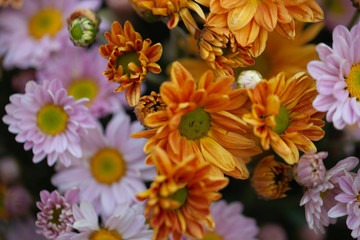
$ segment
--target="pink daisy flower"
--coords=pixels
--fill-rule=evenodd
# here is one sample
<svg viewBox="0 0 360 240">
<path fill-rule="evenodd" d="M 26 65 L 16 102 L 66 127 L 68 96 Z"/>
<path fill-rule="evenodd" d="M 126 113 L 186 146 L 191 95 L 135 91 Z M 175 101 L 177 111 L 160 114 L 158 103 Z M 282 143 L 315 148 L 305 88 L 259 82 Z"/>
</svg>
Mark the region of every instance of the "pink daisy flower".
<svg viewBox="0 0 360 240">
<path fill-rule="evenodd" d="M 359 195 L 360 191 L 360 169 L 357 174 L 353 173 L 345 172 L 345 175 L 340 177 L 338 183 L 341 191 L 334 198 L 338 201 L 336 205 L 329 210 L 328 215 L 334 218 L 341 217 L 347 215 L 346 223 L 348 228 L 352 230 L 351 237 L 360 239 L 360 199 Z"/>
<path fill-rule="evenodd" d="M 11 240 L 41 240 L 46 240 L 46 238 L 36 233 L 35 219 L 29 216 L 25 218 L 19 218 L 12 222 L 10 224 L 6 229 L 6 231 L 2 237 L 5 237 L 2 239 Z"/>
<path fill-rule="evenodd" d="M 103 69 L 106 68 L 107 61 L 99 54 L 98 47 L 95 46 L 89 49 L 72 46 L 67 46 L 61 53 L 53 55 L 42 67 L 37 73 L 39 82 L 42 82 L 47 79 L 60 79 L 64 87 L 68 90 L 68 95 L 72 95 L 77 100 L 85 97 L 90 100 L 86 105 L 88 106 L 91 113 L 96 117 L 102 117 L 121 108 L 121 102 L 126 103 L 125 96 L 124 94 L 115 93 L 114 90 L 118 84 L 109 82 L 102 73 Z"/>
<path fill-rule="evenodd" d="M 70 43 L 66 20 L 75 9 L 89 8 L 95 10 L 101 5 L 101 0 L 33 0 L 24 2 L 22 9 L 16 10 L 9 8 L 3 9 L 0 13 L 0 56 L 4 55 L 3 66 L 8 69 L 15 67 L 24 68 L 33 67 L 38 68 L 49 57 L 51 53 L 61 50 L 66 41 Z"/>
<path fill-rule="evenodd" d="M 88 110 L 84 105 L 87 101 L 86 99 L 75 101 L 73 97 L 67 95 L 67 91 L 63 88 L 60 81 L 54 80 L 52 81 L 44 81 L 43 85 L 39 85 L 33 81 L 28 82 L 24 94 L 14 94 L 10 96 L 10 104 L 6 105 L 5 109 L 7 113 L 3 118 L 4 122 L 9 125 L 9 131 L 16 134 L 16 141 L 25 143 L 24 146 L 25 150 L 32 149 L 34 155 L 33 162 L 37 163 L 47 157 L 47 161 L 50 167 L 58 160 L 66 166 L 71 165 L 72 160 L 82 157 L 82 151 L 80 147 L 80 136 L 86 135 L 87 129 L 95 127 L 94 121 Z"/>
<path fill-rule="evenodd" d="M 311 229 L 316 233 L 325 233 L 324 226 L 327 226 L 336 222 L 336 218 L 328 216 L 328 212 L 332 207 L 336 205 L 337 201 L 334 199 L 339 190 L 337 185 L 339 178 L 344 174 L 344 170 L 349 171 L 356 167 L 359 161 L 356 157 L 349 157 L 340 161 L 332 168 L 326 172 L 323 182 L 319 184 L 314 187 L 307 188 L 300 202 L 300 206 L 305 206 L 305 214 L 306 220 L 310 229 Z"/>
<path fill-rule="evenodd" d="M 48 239 L 57 239 L 57 237 L 67 232 L 71 232 L 73 230 L 71 226 L 74 222 L 74 219 L 72 211 L 72 205 L 78 202 L 79 191 L 78 189 L 74 189 L 67 192 L 64 197 L 60 195 L 57 191 L 49 192 L 45 190 L 40 192 L 41 202 L 37 202 L 36 204 L 40 211 L 37 215 L 36 225 L 39 229 L 36 232 L 43 235 Z"/>
<path fill-rule="evenodd" d="M 308 65 L 308 71 L 311 76 L 317 80 L 317 87 L 318 95 L 314 100 L 313 105 L 318 111 L 327 112 L 326 118 L 328 122 L 333 122 L 336 129 L 343 129 L 346 124 L 352 124 L 357 123 L 360 127 L 360 86 L 358 83 L 358 77 L 360 73 L 360 42 L 360 24 L 356 24 L 350 31 L 345 27 L 340 25 L 335 28 L 333 32 L 333 43 L 332 48 L 322 43 L 317 46 L 316 49 L 321 61 L 311 61 Z"/>
<path fill-rule="evenodd" d="M 53 176 L 52 183 L 62 191 L 75 187 L 80 188 L 80 199 L 89 201 L 98 211 L 107 216 L 111 214 L 118 204 L 125 202 L 133 202 L 135 199 L 135 194 L 147 190 L 142 180 L 153 180 L 155 173 L 154 167 L 145 164 L 145 155 L 142 150 L 145 143 L 145 139 L 136 139 L 130 138 L 130 134 L 140 131 L 142 127 L 138 122 L 130 123 L 130 118 L 125 112 L 118 112 L 108 124 L 104 134 L 100 123 L 95 130 L 91 130 L 87 136 L 82 140 L 82 147 L 84 154 L 81 163 L 63 169 Z"/>
<path fill-rule="evenodd" d="M 73 212 L 75 219 L 75 223 L 71 226 L 79 232 L 77 233 L 69 233 L 58 238 L 58 240 L 73 240 L 96 239 L 128 240 L 150 240 L 152 237 L 153 231 L 149 229 L 148 224 L 145 224 L 146 219 L 142 212 L 141 206 L 135 205 L 137 206 L 120 205 L 105 222 L 105 224 L 99 225 L 98 221 L 98 217 L 92 205 L 86 201 L 82 201 L 79 208 L 77 205 L 73 205 Z"/>
</svg>

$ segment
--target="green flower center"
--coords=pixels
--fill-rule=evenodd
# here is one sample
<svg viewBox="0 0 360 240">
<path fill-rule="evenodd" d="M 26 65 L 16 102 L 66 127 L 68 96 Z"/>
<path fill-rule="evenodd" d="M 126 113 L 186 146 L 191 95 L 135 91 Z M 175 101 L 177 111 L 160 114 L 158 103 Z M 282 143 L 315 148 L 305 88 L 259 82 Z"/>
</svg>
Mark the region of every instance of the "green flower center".
<svg viewBox="0 0 360 240">
<path fill-rule="evenodd" d="M 181 206 L 183 206 L 186 202 L 188 194 L 188 192 L 186 188 L 187 187 L 184 187 L 178 190 L 174 193 L 169 196 L 169 198 L 170 198 L 180 203 Z"/>
<path fill-rule="evenodd" d="M 350 97 L 355 97 L 359 102 L 360 98 L 360 62 L 359 64 L 352 66 L 348 75 L 345 81 L 346 82 L 348 91 L 349 91 Z"/>
<path fill-rule="evenodd" d="M 76 40 L 80 40 L 83 35 L 83 29 L 81 25 L 79 24 L 77 24 L 73 26 L 72 27 L 70 31 L 71 37 Z"/>
<path fill-rule="evenodd" d="M 131 51 L 133 52 L 127 52 L 117 57 L 116 62 L 116 70 L 121 65 L 123 69 L 123 74 L 131 73 L 132 71 L 128 68 L 128 64 L 132 62 L 136 64 L 139 68 L 141 65 L 136 51 Z"/>
<path fill-rule="evenodd" d="M 37 115 L 37 123 L 39 128 L 44 132 L 48 134 L 55 135 L 56 135 L 66 130 L 68 116 L 61 106 L 57 106 L 52 104 L 48 104 L 48 105 L 43 106 L 39 111 Z"/>
<path fill-rule="evenodd" d="M 211 126 L 211 119 L 210 115 L 206 111 L 201 108 L 198 107 L 193 111 L 186 114 L 182 116 L 181 121 L 178 128 L 182 136 L 184 136 L 189 140 L 197 140 L 205 136 L 209 130 Z"/>
<path fill-rule="evenodd" d="M 33 37 L 38 39 L 42 38 L 45 34 L 53 35 L 59 31 L 62 27 L 62 16 L 60 12 L 56 10 L 52 9 L 43 9 L 36 13 L 30 20 L 28 24 L 28 28 L 29 32 Z"/>
<path fill-rule="evenodd" d="M 120 234 L 117 231 L 113 230 L 112 231 L 105 229 L 101 229 L 99 230 L 94 232 L 90 235 L 89 240 L 122 240 L 122 238 Z"/>
<path fill-rule="evenodd" d="M 223 240 L 223 238 L 214 232 L 205 232 L 204 237 L 200 240 Z"/>
<path fill-rule="evenodd" d="M 83 98 L 87 98 L 91 101 L 97 94 L 97 86 L 95 82 L 92 78 L 79 78 L 81 79 L 76 79 L 68 88 L 68 95 L 73 96 L 75 100 L 77 100 Z"/>
<path fill-rule="evenodd" d="M 61 225 L 60 220 L 59 222 L 59 218 L 62 212 L 63 208 L 55 208 L 53 209 L 52 220 L 51 218 L 50 222 L 57 225 Z"/>
<path fill-rule="evenodd" d="M 288 112 L 285 107 L 281 106 L 279 112 L 278 116 L 275 117 L 276 125 L 275 129 L 272 129 L 272 131 L 278 134 L 282 134 L 288 127 L 290 122 L 290 118 Z"/>
</svg>

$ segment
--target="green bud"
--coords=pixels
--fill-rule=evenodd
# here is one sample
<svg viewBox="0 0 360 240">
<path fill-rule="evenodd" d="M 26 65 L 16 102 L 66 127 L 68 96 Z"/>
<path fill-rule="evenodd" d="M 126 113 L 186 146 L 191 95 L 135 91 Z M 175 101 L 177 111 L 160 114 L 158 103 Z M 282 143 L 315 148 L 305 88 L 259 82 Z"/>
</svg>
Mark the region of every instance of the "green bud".
<svg viewBox="0 0 360 240">
<path fill-rule="evenodd" d="M 71 41 L 77 46 L 87 47 L 92 43 L 94 42 L 98 28 L 98 23 L 96 23 L 90 19 L 84 16 L 80 16 L 71 21 L 68 28 Z"/>
</svg>

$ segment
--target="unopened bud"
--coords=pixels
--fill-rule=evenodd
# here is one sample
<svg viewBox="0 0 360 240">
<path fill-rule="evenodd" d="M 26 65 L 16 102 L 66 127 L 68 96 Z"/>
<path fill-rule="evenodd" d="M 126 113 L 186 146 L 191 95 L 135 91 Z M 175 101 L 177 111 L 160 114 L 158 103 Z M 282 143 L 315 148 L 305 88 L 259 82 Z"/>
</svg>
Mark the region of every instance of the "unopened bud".
<svg viewBox="0 0 360 240">
<path fill-rule="evenodd" d="M 258 82 L 260 82 L 263 78 L 261 74 L 258 71 L 254 70 L 246 70 L 241 72 L 237 80 L 237 85 L 239 88 L 254 89 Z"/>
</svg>

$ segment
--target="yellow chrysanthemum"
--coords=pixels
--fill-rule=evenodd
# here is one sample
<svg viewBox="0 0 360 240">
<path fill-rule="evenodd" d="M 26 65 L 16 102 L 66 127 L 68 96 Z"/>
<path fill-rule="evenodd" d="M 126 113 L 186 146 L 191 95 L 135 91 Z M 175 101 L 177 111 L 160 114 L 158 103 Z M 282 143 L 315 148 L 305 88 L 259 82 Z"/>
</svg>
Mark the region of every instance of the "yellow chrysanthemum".
<svg viewBox="0 0 360 240">
<path fill-rule="evenodd" d="M 285 77 L 284 73 L 280 73 L 268 81 L 264 80 L 258 83 L 254 89 L 247 90 L 252 103 L 252 109 L 251 113 L 244 114 L 243 119 L 248 123 L 252 125 L 255 136 L 260 138 L 262 147 L 267 151 L 270 147 L 289 164 L 293 164 L 297 162 L 299 157 L 299 150 L 306 152 L 316 148 L 312 141 L 319 141 L 324 135 L 324 131 L 320 128 L 324 126 L 324 121 L 321 120 L 324 114 L 317 112 L 312 105 L 313 100 L 317 94 L 315 87 L 315 81 L 303 73 L 299 73 L 288 79 Z"/>
<path fill-rule="evenodd" d="M 140 98 L 140 86 L 149 71 L 155 73 L 161 72 L 161 69 L 159 65 L 154 63 L 160 59 L 162 52 L 162 47 L 160 43 L 151 46 L 151 40 L 147 39 L 143 40 L 141 36 L 138 32 L 135 32 L 130 22 L 128 20 L 124 26 L 124 31 L 119 23 L 115 21 L 112 25 L 111 29 L 111 33 L 106 32 L 105 36 L 109 43 L 100 47 L 99 50 L 102 56 L 109 59 L 107 66 L 107 70 L 103 73 L 108 79 L 110 81 L 118 82 L 121 84 L 115 91 L 125 91 L 126 100 L 130 106 L 136 105 Z"/>
<path fill-rule="evenodd" d="M 145 215 L 150 218 L 150 223 L 154 230 L 153 239 L 160 240 L 167 240 L 171 233 L 174 240 L 180 240 L 183 233 L 194 239 L 201 239 L 204 235 L 204 231 L 201 222 L 211 229 L 215 228 L 209 209 L 211 202 L 215 201 L 221 198 L 221 194 L 217 192 L 224 188 L 228 182 L 228 178 L 211 176 L 210 172 L 211 168 L 210 164 L 203 162 L 200 164 L 195 154 L 185 156 L 181 159 L 174 160 L 170 160 L 166 152 L 159 147 L 155 147 L 152 155 L 152 159 L 158 171 L 158 175 L 147 191 L 137 194 L 138 200 L 147 200 L 145 211 Z M 179 162 L 176 166 L 173 162 Z"/>
<path fill-rule="evenodd" d="M 166 111 L 157 112 L 149 114 L 145 119 L 145 125 L 154 128 L 149 130 L 137 133 L 132 135 L 134 137 L 145 137 L 149 139 L 144 148 L 145 153 L 149 153 L 154 146 L 158 145 L 164 148 L 170 156 L 175 155 L 183 151 L 188 150 L 201 156 L 204 160 L 209 162 L 216 167 L 218 174 L 222 172 L 236 178 L 246 179 L 249 175 L 245 163 L 252 156 L 256 155 L 261 151 L 247 131 L 249 126 L 241 119 L 242 114 L 248 111 L 248 98 L 244 89 L 231 89 L 234 78 L 230 76 L 220 77 L 216 79 L 211 71 L 205 72 L 197 83 L 188 71 L 179 63 L 176 62 L 172 65 L 171 72 L 171 82 L 164 82 L 160 88 L 160 94 L 167 107 Z M 147 162 L 151 163 L 148 156 Z"/>
<path fill-rule="evenodd" d="M 294 18 L 304 22 L 316 22 L 323 19 L 323 11 L 314 0 L 279 0 L 275 1 L 271 0 L 210 0 L 210 13 L 207 19 L 206 25 L 214 27 L 228 27 L 235 36 L 238 43 L 243 46 L 251 45 L 253 49 L 249 50 L 254 57 L 259 56 L 265 49 L 268 33 L 274 30 L 283 36 L 293 39 L 295 36 L 295 27 Z"/>
<path fill-rule="evenodd" d="M 23 4 L 23 1 L 21 0 L 0 0 L 0 7 L 6 7 L 10 5 L 12 5 L 10 6 L 16 9 L 21 8 Z"/>
</svg>

